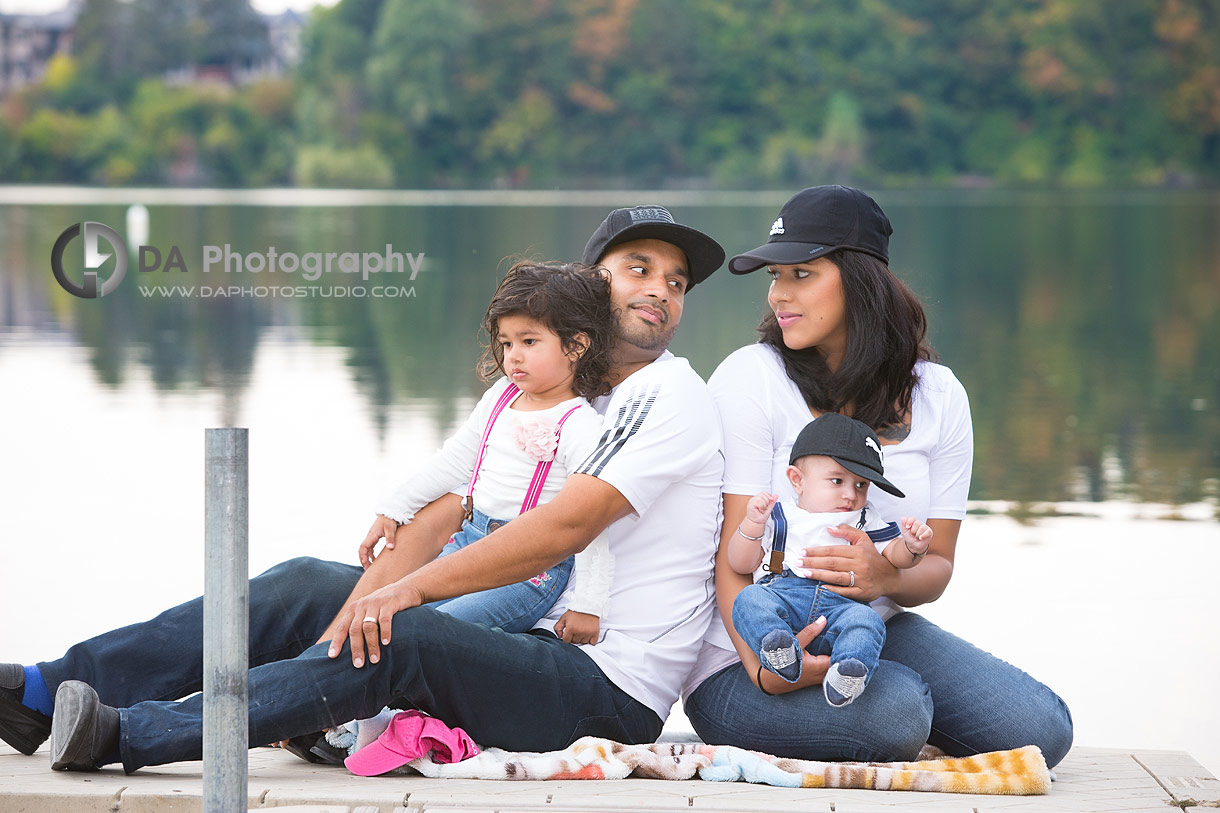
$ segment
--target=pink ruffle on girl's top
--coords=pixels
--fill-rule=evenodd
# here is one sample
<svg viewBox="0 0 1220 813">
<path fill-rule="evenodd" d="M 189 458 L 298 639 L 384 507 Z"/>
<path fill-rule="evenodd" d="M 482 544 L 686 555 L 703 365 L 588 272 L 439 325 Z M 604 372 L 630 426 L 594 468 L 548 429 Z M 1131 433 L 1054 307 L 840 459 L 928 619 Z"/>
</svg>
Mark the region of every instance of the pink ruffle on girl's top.
<svg viewBox="0 0 1220 813">
<path fill-rule="evenodd" d="M 430 754 L 435 763 L 454 763 L 478 755 L 481 751 L 463 729 L 449 727 L 439 720 L 415 710 L 409 710 L 395 714 L 384 732 L 373 742 L 346 758 L 345 764 L 352 773 L 363 776 L 379 775 L 400 767 L 417 758 Z"/>
<path fill-rule="evenodd" d="M 520 449 L 537 462 L 546 462 L 553 461 L 558 448 L 559 434 L 557 425 L 554 421 L 525 419 L 520 422 L 515 429 L 515 439 Z"/>
</svg>

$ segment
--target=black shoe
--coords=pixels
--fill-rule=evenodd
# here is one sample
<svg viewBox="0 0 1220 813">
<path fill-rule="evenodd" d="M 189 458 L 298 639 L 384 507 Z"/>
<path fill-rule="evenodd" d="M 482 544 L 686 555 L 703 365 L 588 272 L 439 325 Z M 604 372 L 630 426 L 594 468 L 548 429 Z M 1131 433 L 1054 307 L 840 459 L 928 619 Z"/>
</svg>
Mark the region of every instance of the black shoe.
<svg viewBox="0 0 1220 813">
<path fill-rule="evenodd" d="M 331 745 L 323 736 L 316 743 L 310 750 L 312 754 L 316 756 L 321 763 L 335 765 L 344 765 L 344 761 L 349 755 L 348 750 Z"/>
<path fill-rule="evenodd" d="M 51 718 L 22 704 L 25 680 L 23 667 L 18 664 L 0 664 L 0 739 L 23 754 L 32 755 L 48 737 L 51 730 Z"/>
<path fill-rule="evenodd" d="M 50 739 L 51 766 L 53 770 L 96 771 L 100 760 L 117 751 L 119 742 L 119 715 L 117 709 L 101 704 L 94 689 L 82 681 L 64 681 L 57 690 Z"/>
<path fill-rule="evenodd" d="M 325 761 L 323 757 L 312 753 L 312 749 L 318 741 L 325 737 L 321 731 L 316 733 L 290 738 L 284 746 L 284 749 L 301 759 L 312 764 L 318 764 Z"/>
</svg>

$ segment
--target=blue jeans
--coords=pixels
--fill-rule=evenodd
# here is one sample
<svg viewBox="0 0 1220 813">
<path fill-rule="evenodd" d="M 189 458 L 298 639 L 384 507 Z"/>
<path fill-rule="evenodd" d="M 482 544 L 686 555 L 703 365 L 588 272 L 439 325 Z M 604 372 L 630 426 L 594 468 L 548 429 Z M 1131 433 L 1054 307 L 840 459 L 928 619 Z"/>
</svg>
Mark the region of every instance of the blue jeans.
<svg viewBox="0 0 1220 813">
<path fill-rule="evenodd" d="M 823 582 L 791 575 L 786 570 L 783 575 L 769 575 L 759 582 L 745 587 L 735 599 L 732 614 L 733 624 L 738 633 L 759 656 L 764 668 L 775 672 L 762 654 L 761 642 L 770 631 L 780 629 L 796 633 L 821 616 L 827 617 L 827 627 L 806 647 L 812 655 L 830 655 L 832 664 L 851 658 L 859 660 L 867 669 L 865 680 L 867 685 L 876 669 L 885 636 L 885 626 L 877 612 L 867 605 L 842 596 L 826 588 Z M 798 658 L 798 677 L 787 682 L 794 683 L 799 680 L 800 662 Z"/>
<path fill-rule="evenodd" d="M 354 669 L 348 646 L 335 660 L 327 657 L 327 643 L 315 645 L 363 573 L 360 567 L 302 558 L 276 566 L 250 582 L 249 742 L 253 747 L 374 715 L 386 706 L 420 709 L 468 732 L 480 745 L 530 751 L 557 750 L 588 734 L 630 743 L 652 742 L 662 730 L 656 713 L 613 685 L 580 647 L 563 643 L 548 633 L 507 633 L 457 619 L 426 606 L 397 613 L 390 645 L 382 648 L 381 662 Z M 202 600 L 196 599 L 146 622 L 107 633 L 72 647 L 62 660 L 38 664 L 52 694 L 63 680 L 84 680 L 96 689 L 103 703 L 120 708 L 120 748 L 124 769 L 202 758 L 202 695 L 172 702 L 202 687 Z"/>
<path fill-rule="evenodd" d="M 506 632 L 527 632 L 547 613 L 566 587 L 574 565 L 574 556 L 529 580 L 501 587 L 434 602 L 429 605 L 455 618 L 500 629 Z M 476 509 L 471 519 L 463 522 L 462 530 L 455 534 L 443 548 L 440 556 L 446 556 L 482 538 L 506 521 L 491 519 Z"/>
<path fill-rule="evenodd" d="M 1069 709 L 1054 692 L 1027 674 L 934 625 L 917 614 L 905 611 L 890 619 L 880 662 L 868 691 L 847 707 L 831 708 L 817 686 L 771 697 L 760 692 L 738 662 L 705 679 L 685 700 L 685 710 L 695 730 L 705 742 L 732 745 L 778 755 L 813 760 L 888 761 L 913 759 L 925 741 L 956 757 L 1037 744 L 1049 765 L 1053 767 L 1064 758 L 1072 744 L 1073 730 Z"/>
</svg>

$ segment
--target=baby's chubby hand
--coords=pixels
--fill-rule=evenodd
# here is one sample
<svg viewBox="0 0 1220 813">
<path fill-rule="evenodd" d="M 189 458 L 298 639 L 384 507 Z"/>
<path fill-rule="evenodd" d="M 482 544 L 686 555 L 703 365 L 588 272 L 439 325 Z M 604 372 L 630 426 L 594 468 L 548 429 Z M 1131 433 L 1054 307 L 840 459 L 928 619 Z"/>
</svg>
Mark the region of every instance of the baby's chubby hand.
<svg viewBox="0 0 1220 813">
<path fill-rule="evenodd" d="M 928 550 L 933 534 L 932 529 L 924 523 L 912 517 L 903 517 L 900 522 L 903 537 L 909 551 L 916 556 L 923 554 Z"/>
<path fill-rule="evenodd" d="M 746 519 L 755 523 L 765 524 L 773 507 L 778 500 L 778 495 L 766 492 L 762 492 L 749 499 L 746 508 Z"/>
</svg>

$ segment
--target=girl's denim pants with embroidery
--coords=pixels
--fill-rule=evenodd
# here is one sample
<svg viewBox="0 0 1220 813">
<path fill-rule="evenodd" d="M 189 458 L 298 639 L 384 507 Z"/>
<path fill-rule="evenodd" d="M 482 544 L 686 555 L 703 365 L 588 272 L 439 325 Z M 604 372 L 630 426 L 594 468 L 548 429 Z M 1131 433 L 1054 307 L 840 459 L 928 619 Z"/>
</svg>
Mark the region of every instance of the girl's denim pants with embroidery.
<svg viewBox="0 0 1220 813">
<path fill-rule="evenodd" d="M 456 618 L 509 632 L 525 632 L 530 630 L 550 609 L 565 589 L 574 565 L 574 557 L 570 557 L 554 567 L 526 581 L 458 597 L 434 602 L 428 605 Z M 507 522 L 490 518 L 475 509 L 471 518 L 463 522 L 462 530 L 455 534 L 442 550 L 440 556 L 446 556 L 482 538 Z"/>
</svg>

